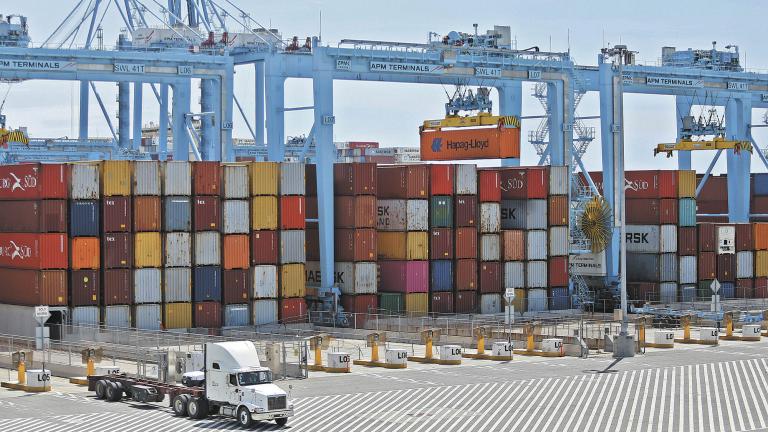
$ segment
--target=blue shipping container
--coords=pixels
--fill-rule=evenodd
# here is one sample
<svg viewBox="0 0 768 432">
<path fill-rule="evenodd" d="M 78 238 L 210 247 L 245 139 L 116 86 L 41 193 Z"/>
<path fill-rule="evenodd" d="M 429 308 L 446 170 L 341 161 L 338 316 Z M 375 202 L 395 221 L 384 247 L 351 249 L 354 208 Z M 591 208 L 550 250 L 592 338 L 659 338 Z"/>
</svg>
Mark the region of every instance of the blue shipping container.
<svg viewBox="0 0 768 432">
<path fill-rule="evenodd" d="M 164 209 L 164 223 L 166 232 L 172 232 L 176 231 L 187 232 L 191 231 L 191 200 L 187 197 L 179 197 L 175 196 L 165 198 Z"/>
<path fill-rule="evenodd" d="M 250 315 L 248 304 L 236 304 L 234 305 L 226 305 L 224 311 L 224 326 L 229 327 L 241 327 L 249 325 Z"/>
<path fill-rule="evenodd" d="M 720 293 L 721 297 L 725 299 L 731 299 L 735 298 L 735 288 L 733 283 L 727 283 L 725 282 L 721 284 L 721 288 Z"/>
<path fill-rule="evenodd" d="M 768 196 L 768 173 L 760 173 L 756 174 L 753 174 L 753 194 L 756 196 Z"/>
<path fill-rule="evenodd" d="M 697 291 L 697 287 L 692 285 L 690 285 L 681 287 L 681 302 L 692 302 L 696 300 Z"/>
<path fill-rule="evenodd" d="M 430 262 L 431 266 L 430 279 L 431 277 L 431 284 L 430 291 L 437 292 L 448 292 L 453 291 L 453 272 L 452 261 L 448 260 L 435 260 Z"/>
<path fill-rule="evenodd" d="M 70 203 L 70 237 L 87 236 L 99 236 L 100 225 L 99 206 L 99 201 L 95 200 L 72 200 Z"/>
<path fill-rule="evenodd" d="M 549 310 L 564 310 L 570 308 L 570 298 L 569 291 L 568 287 L 554 287 L 550 289 L 549 296 Z"/>
<path fill-rule="evenodd" d="M 691 198 L 683 198 L 679 200 L 679 206 L 678 210 L 679 214 L 679 227 L 696 227 L 696 200 Z"/>
<path fill-rule="evenodd" d="M 216 301 L 220 302 L 222 300 L 221 277 L 221 268 L 218 266 L 200 266 L 195 268 L 193 285 L 194 297 L 194 302 L 207 301 Z"/>
</svg>

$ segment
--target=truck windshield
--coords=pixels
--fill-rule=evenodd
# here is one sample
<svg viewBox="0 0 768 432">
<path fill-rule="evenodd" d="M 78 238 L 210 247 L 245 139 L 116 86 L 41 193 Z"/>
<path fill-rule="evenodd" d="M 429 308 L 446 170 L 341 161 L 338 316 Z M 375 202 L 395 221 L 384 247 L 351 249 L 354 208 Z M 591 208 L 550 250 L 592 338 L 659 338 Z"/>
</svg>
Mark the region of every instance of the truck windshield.
<svg viewBox="0 0 768 432">
<path fill-rule="evenodd" d="M 272 382 L 272 375 L 270 371 L 261 371 L 257 372 L 253 372 L 237 373 L 239 384 L 243 386 L 263 384 Z"/>
</svg>

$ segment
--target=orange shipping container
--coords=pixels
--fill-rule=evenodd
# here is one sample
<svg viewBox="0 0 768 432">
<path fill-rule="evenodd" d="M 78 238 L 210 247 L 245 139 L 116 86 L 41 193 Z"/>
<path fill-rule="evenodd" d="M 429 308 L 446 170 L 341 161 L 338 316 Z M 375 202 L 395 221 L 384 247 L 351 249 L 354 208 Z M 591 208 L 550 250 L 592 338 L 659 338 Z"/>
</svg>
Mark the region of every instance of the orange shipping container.
<svg viewBox="0 0 768 432">
<path fill-rule="evenodd" d="M 516 127 L 506 127 L 501 125 L 496 127 L 476 128 L 464 128 L 422 131 L 420 135 L 421 161 L 453 160 L 482 159 L 520 158 L 520 129 Z"/>
<path fill-rule="evenodd" d="M 248 235 L 226 235 L 224 238 L 224 270 L 239 269 L 246 269 L 249 267 L 250 259 L 250 244 Z"/>
<path fill-rule="evenodd" d="M 551 196 L 549 199 L 549 208 L 548 210 L 549 226 L 563 226 L 568 225 L 569 211 L 569 202 L 567 196 Z"/>
<path fill-rule="evenodd" d="M 280 196 L 280 230 L 300 229 L 299 230 L 305 229 L 306 225 L 306 211 L 305 196 Z"/>
<path fill-rule="evenodd" d="M 525 231 L 519 230 L 506 230 L 502 232 L 503 254 L 503 261 L 523 261 L 525 258 Z"/>
<path fill-rule="evenodd" d="M 755 250 L 768 250 L 768 223 L 754 223 L 754 233 L 753 237 L 755 244 Z"/>
<path fill-rule="evenodd" d="M 100 265 L 100 257 L 99 238 L 93 237 L 76 237 L 71 239 L 71 270 L 90 269 L 99 269 Z"/>
<path fill-rule="evenodd" d="M 134 225 L 134 231 L 139 232 L 157 232 L 161 230 L 161 199 L 157 196 L 135 196 L 133 206 L 134 215 L 133 219 Z"/>
</svg>

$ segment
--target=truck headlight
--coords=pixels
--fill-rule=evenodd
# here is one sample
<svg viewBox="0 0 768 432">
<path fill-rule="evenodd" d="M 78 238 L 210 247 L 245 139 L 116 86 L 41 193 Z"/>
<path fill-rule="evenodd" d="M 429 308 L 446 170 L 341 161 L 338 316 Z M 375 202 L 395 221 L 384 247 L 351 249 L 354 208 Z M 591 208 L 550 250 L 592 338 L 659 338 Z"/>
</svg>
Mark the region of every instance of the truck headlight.
<svg viewBox="0 0 768 432">
<path fill-rule="evenodd" d="M 255 407 L 253 412 L 260 413 L 264 411 L 264 408 L 262 407 Z"/>
</svg>

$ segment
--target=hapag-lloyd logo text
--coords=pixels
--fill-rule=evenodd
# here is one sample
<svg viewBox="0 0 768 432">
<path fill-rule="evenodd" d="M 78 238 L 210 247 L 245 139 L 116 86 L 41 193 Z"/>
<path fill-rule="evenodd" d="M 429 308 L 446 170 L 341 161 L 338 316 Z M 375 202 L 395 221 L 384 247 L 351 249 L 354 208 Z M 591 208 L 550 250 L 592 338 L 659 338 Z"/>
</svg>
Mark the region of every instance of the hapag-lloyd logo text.
<svg viewBox="0 0 768 432">
<path fill-rule="evenodd" d="M 453 150 L 465 150 L 465 151 L 478 149 L 483 150 L 489 146 L 488 140 L 483 140 L 471 139 L 464 141 L 458 141 L 448 140 L 446 143 L 446 148 Z"/>
<path fill-rule="evenodd" d="M 24 191 L 28 188 L 33 188 L 37 187 L 37 177 L 30 174 L 20 177 L 15 174 L 11 172 L 8 177 L 0 179 L 0 189 L 11 189 L 11 192 L 18 190 Z"/>
<path fill-rule="evenodd" d="M 32 257 L 32 247 L 25 245 L 19 245 L 13 241 L 9 241 L 9 244 L 4 245 L 0 245 L 0 257 L 10 257 L 11 260 L 19 259 L 22 260 Z"/>
</svg>

